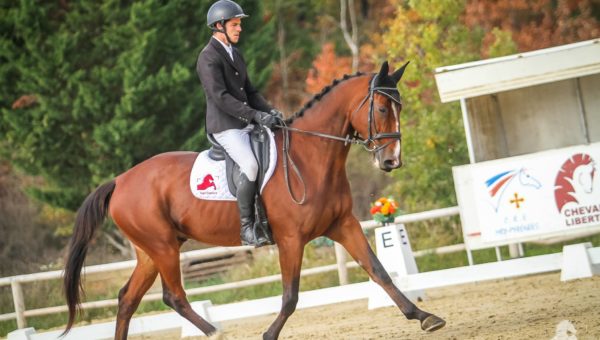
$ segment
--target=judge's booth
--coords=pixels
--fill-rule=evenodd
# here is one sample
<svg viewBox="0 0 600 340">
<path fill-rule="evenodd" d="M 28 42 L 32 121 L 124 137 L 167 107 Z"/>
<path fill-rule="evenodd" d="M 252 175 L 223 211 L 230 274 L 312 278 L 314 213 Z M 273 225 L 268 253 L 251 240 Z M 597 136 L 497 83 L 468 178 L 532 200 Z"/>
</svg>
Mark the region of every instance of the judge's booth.
<svg viewBox="0 0 600 340">
<path fill-rule="evenodd" d="M 600 232 L 600 104 L 600 39 L 577 43 L 503 57 L 437 68 L 435 77 L 442 102 L 460 101 L 469 153 L 470 164 L 453 168 L 454 181 L 469 261 L 472 265 L 471 250 L 495 247 L 500 260 L 499 246 L 510 245 L 511 256 L 523 253 L 520 243 L 558 237 L 571 237 Z"/>
</svg>

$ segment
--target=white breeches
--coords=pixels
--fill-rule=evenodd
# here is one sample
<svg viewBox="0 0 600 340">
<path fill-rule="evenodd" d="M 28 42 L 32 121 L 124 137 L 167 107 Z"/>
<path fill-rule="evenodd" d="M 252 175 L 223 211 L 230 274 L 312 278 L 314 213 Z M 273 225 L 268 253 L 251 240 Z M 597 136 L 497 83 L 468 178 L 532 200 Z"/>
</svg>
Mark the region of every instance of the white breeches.
<svg viewBox="0 0 600 340">
<path fill-rule="evenodd" d="M 213 134 L 214 137 L 217 141 L 225 150 L 230 157 L 239 165 L 240 169 L 250 181 L 255 181 L 257 177 L 258 165 L 250 145 L 250 139 L 249 134 L 253 127 L 253 125 L 251 124 L 243 129 L 231 129 Z"/>
</svg>

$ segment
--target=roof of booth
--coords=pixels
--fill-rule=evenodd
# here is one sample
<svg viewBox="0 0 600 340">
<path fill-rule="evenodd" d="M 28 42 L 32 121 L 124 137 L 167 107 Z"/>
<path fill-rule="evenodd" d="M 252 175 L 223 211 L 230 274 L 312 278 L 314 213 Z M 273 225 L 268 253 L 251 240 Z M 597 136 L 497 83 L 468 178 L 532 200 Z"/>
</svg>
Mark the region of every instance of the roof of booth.
<svg viewBox="0 0 600 340">
<path fill-rule="evenodd" d="M 436 68 L 435 77 L 442 102 L 447 102 L 510 90 L 600 73 L 600 38 L 546 49 L 544 49 L 496 58 Z"/>
</svg>

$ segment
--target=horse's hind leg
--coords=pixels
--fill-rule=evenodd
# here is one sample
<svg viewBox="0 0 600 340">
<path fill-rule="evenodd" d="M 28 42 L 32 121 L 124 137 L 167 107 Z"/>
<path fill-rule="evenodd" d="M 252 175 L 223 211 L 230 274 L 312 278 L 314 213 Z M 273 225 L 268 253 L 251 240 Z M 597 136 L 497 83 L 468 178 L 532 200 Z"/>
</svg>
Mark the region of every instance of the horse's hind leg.
<svg viewBox="0 0 600 340">
<path fill-rule="evenodd" d="M 130 278 L 124 287 L 119 291 L 119 301 L 116 325 L 115 338 L 119 340 L 127 338 L 130 319 L 137 308 L 143 296 L 152 285 L 155 280 L 158 273 L 153 261 L 148 256 L 148 255 L 138 248 L 136 248 L 137 258 L 137 264 Z"/>
<path fill-rule="evenodd" d="M 216 332 L 216 328 L 200 316 L 193 310 L 186 297 L 186 294 L 182 286 L 179 256 L 179 245 L 175 241 L 169 244 L 161 244 L 152 249 L 160 249 L 160 252 L 155 252 L 151 254 L 160 273 L 163 286 L 163 302 L 175 310 L 179 314 L 188 320 L 201 330 L 205 335 L 211 335 Z"/>
<path fill-rule="evenodd" d="M 444 320 L 430 313 L 421 310 L 406 297 L 393 283 L 391 278 L 371 249 L 363 233 L 359 223 L 353 216 L 349 216 L 328 230 L 326 235 L 333 240 L 342 244 L 351 255 L 362 267 L 369 275 L 371 279 L 380 285 L 392 299 L 406 317 L 408 319 L 418 319 L 421 323 L 421 329 L 428 331 L 434 331 L 443 327 L 446 324 Z"/>
<path fill-rule="evenodd" d="M 283 291 L 282 300 L 282 307 L 280 312 L 276 319 L 269 328 L 263 335 L 263 339 L 277 339 L 285 323 L 289 317 L 295 310 L 298 300 L 299 282 L 304 246 L 295 238 L 287 242 L 278 240 L 279 250 L 279 256 L 282 278 Z"/>
</svg>

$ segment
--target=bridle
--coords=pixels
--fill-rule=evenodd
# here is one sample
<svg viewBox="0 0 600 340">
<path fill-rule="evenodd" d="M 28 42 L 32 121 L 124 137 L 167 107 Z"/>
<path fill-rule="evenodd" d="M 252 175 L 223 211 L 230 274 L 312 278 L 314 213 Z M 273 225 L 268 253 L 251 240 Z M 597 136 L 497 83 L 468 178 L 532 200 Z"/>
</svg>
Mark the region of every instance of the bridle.
<svg viewBox="0 0 600 340">
<path fill-rule="evenodd" d="M 387 97 L 394 102 L 401 105 L 398 89 L 394 87 L 376 86 L 378 74 L 376 74 L 370 82 L 368 94 L 363 98 L 357 108 L 350 114 L 350 121 L 358 111 L 369 101 L 368 122 L 368 138 L 364 139 L 355 131 L 353 136 L 348 135 L 344 137 L 318 132 L 299 129 L 287 126 L 284 120 L 280 119 L 279 124 L 274 126 L 283 130 L 283 165 L 285 178 L 289 194 L 294 202 L 300 205 L 304 203 L 306 198 L 306 186 L 302 177 L 297 167 L 293 161 L 289 153 L 290 150 L 289 133 L 291 131 L 333 140 L 342 142 L 346 145 L 350 144 L 361 145 L 367 151 L 371 153 L 377 152 L 397 141 L 401 141 L 401 135 L 400 131 L 383 133 L 378 132 L 374 119 L 374 96 L 376 92 Z M 294 172 L 298 177 L 303 187 L 303 195 L 301 199 L 297 200 L 292 192 L 289 180 L 288 158 Z M 382 139 L 392 139 L 383 145 L 377 145 L 375 142 Z M 398 92 L 398 100 L 390 94 L 384 91 Z"/>
<path fill-rule="evenodd" d="M 368 100 L 369 101 L 368 124 L 368 138 L 364 139 L 356 131 L 353 136 L 348 135 L 344 137 L 337 136 L 324 133 L 299 129 L 287 126 L 283 120 L 279 124 L 274 126 L 285 131 L 291 131 L 333 140 L 344 142 L 345 145 L 350 144 L 361 145 L 367 151 L 371 153 L 377 152 L 396 141 L 401 141 L 401 131 L 395 132 L 382 133 L 378 132 L 374 123 L 374 94 L 377 93 L 385 96 L 397 104 L 401 105 L 400 101 L 384 91 L 391 91 L 398 92 L 397 88 L 393 87 L 375 86 L 376 80 L 378 75 L 376 74 L 371 80 L 369 88 L 369 93 L 363 98 L 358 106 L 349 117 L 354 117 L 354 114 L 360 110 Z M 382 145 L 377 146 L 374 142 L 382 139 L 393 139 Z M 375 129 L 375 134 L 372 133 Z"/>
<path fill-rule="evenodd" d="M 377 131 L 376 124 L 372 123 L 374 120 L 374 94 L 378 93 L 387 97 L 394 102 L 401 105 L 398 88 L 394 87 L 375 86 L 378 75 L 377 73 L 371 81 L 369 88 L 369 92 L 368 96 L 369 100 L 368 126 L 369 130 L 369 137 L 361 142 L 367 151 L 373 153 L 378 151 L 397 141 L 401 141 L 401 131 L 395 132 L 381 133 Z M 375 141 L 380 140 L 381 139 L 392 139 L 391 141 L 379 146 L 375 145 Z M 391 91 L 398 92 L 398 100 L 385 91 Z M 359 110 L 366 100 L 367 96 L 358 108 L 353 113 L 351 117 L 353 116 L 355 112 Z M 375 147 L 369 148 L 370 143 Z M 375 130 L 375 135 L 373 135 L 373 127 Z"/>
</svg>

